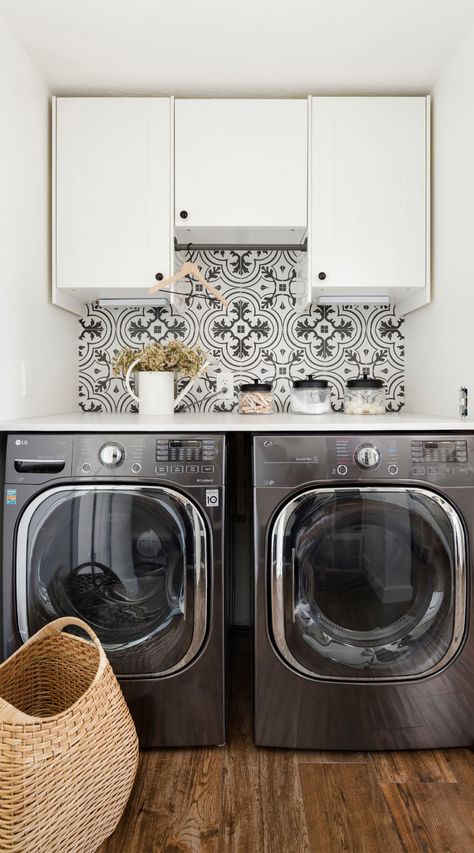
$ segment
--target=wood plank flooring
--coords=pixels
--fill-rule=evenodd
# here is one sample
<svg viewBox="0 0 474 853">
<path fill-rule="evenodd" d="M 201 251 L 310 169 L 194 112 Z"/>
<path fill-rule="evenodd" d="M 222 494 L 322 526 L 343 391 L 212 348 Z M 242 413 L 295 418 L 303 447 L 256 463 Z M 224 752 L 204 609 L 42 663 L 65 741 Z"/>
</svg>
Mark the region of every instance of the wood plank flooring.
<svg viewBox="0 0 474 853">
<path fill-rule="evenodd" d="M 141 752 L 139 771 L 129 805 L 115 833 L 99 849 L 98 853 L 474 853 L 474 754 L 468 749 L 436 751 L 368 753 L 339 753 L 264 749 L 253 746 L 250 688 L 250 645 L 246 636 L 234 637 L 231 679 L 231 709 L 228 744 L 225 748 L 150 750 Z"/>
</svg>

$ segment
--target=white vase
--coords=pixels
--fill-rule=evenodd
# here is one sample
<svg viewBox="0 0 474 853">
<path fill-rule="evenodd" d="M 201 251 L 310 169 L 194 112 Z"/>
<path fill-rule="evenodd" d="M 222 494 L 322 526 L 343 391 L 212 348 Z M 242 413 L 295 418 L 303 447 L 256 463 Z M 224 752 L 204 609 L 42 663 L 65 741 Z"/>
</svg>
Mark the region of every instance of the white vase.
<svg viewBox="0 0 474 853">
<path fill-rule="evenodd" d="M 141 371 L 136 374 L 138 381 L 139 413 L 143 415 L 168 415 L 173 413 L 175 404 L 174 372 L 153 372 Z"/>
<path fill-rule="evenodd" d="M 130 366 L 126 373 L 125 380 L 126 388 L 130 394 L 139 405 L 139 411 L 140 415 L 164 416 L 173 414 L 175 405 L 181 401 L 196 380 L 190 380 L 175 399 L 175 372 L 141 371 L 137 372 L 135 378 L 138 393 L 134 393 L 130 385 L 131 374 L 141 359 L 137 358 Z"/>
</svg>

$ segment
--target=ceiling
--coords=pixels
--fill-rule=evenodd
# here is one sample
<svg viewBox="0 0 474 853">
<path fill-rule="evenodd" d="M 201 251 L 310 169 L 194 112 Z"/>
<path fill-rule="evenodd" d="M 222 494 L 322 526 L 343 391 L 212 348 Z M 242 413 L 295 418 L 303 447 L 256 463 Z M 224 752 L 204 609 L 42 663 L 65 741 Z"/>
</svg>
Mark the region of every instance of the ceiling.
<svg viewBox="0 0 474 853">
<path fill-rule="evenodd" d="M 369 92 L 428 93 L 474 20 L 474 0 L 101 0 L 99 0 L 0 0 L 0 10 L 54 94 L 174 94 L 178 96 L 266 96 Z"/>
</svg>

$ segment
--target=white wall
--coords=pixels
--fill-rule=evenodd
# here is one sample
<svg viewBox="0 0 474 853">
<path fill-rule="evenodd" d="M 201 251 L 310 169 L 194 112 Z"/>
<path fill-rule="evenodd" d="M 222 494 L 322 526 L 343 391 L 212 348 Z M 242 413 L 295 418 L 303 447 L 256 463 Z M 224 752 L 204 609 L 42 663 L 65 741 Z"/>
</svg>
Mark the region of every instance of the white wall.
<svg viewBox="0 0 474 853">
<path fill-rule="evenodd" d="M 405 325 L 406 343 L 406 374 L 407 410 L 454 416 L 458 411 L 458 388 L 465 384 L 470 390 L 470 415 L 474 417 L 474 29 L 471 29 L 461 46 L 439 79 L 433 92 L 432 116 L 433 154 L 433 247 L 432 251 L 433 299 L 431 304 L 407 316 Z"/>
<path fill-rule="evenodd" d="M 23 416 L 49 414 L 77 408 L 77 317 L 50 304 L 50 191 L 49 187 L 50 161 L 50 93 L 18 42 L 0 17 L 0 420 Z M 28 396 L 21 396 L 21 360 L 26 364 Z"/>
</svg>

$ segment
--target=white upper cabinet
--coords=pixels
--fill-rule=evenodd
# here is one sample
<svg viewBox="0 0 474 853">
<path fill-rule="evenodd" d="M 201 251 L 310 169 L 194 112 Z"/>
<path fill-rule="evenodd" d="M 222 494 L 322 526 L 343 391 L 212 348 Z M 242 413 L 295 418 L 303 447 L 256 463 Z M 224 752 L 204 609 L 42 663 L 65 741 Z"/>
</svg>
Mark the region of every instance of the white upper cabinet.
<svg viewBox="0 0 474 853">
<path fill-rule="evenodd" d="M 405 304 L 407 310 L 429 300 L 429 99 L 422 97 L 313 97 L 311 106 L 312 142 L 311 221 L 310 240 L 312 284 L 319 295 L 390 295 L 393 301 Z"/>
<path fill-rule="evenodd" d="M 107 296 L 146 296 L 157 272 L 167 276 L 171 271 L 172 241 L 171 202 L 172 180 L 172 102 L 170 98 L 57 98 L 55 105 L 55 120 L 53 134 L 53 300 L 66 307 L 91 299 Z"/>
<path fill-rule="evenodd" d="M 307 226 L 307 193 L 308 161 L 307 104 L 305 100 L 238 99 L 176 100 L 175 109 L 175 233 L 180 243 L 229 244 L 300 243 L 305 237 Z"/>
</svg>

